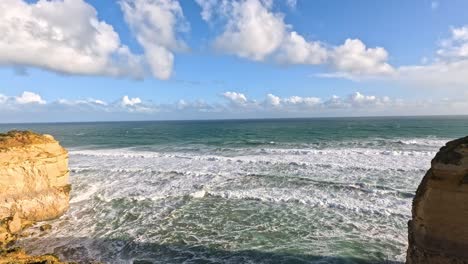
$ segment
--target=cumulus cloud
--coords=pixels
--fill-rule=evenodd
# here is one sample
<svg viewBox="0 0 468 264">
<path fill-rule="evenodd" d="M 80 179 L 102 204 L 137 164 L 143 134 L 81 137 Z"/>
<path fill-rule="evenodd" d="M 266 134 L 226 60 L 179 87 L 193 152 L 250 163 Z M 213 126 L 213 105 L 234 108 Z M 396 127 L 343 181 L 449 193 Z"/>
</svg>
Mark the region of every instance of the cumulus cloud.
<svg viewBox="0 0 468 264">
<path fill-rule="evenodd" d="M 369 47 L 359 39 L 346 39 L 342 45 L 333 45 L 317 40 L 308 40 L 302 35 L 294 30 L 292 25 L 285 24 L 283 13 L 274 10 L 274 2 L 270 0 L 241 0 L 237 1 L 219 0 L 195 0 L 202 8 L 201 14 L 203 19 L 208 22 L 214 21 L 223 24 L 224 28 L 214 40 L 214 47 L 221 52 L 256 61 L 265 61 L 286 64 L 326 65 L 330 72 L 317 74 L 322 77 L 343 78 L 354 80 L 363 80 L 371 78 L 377 78 L 384 81 L 401 82 L 409 83 L 413 86 L 424 87 L 464 88 L 468 83 L 468 30 L 468 26 L 455 27 L 450 30 L 450 37 L 441 41 L 433 60 L 425 59 L 423 64 L 392 66 L 389 62 L 389 52 L 383 47 Z M 433 10 L 438 8 L 438 0 L 431 3 Z M 296 1 L 287 1 L 286 4 L 295 5 Z"/>
<path fill-rule="evenodd" d="M 0 4 L 0 31 L 3 35 L 0 39 L 0 65 L 23 66 L 39 67 L 62 73 L 73 74 L 122 76 L 141 77 L 142 71 L 140 64 L 140 58 L 130 52 L 127 46 L 121 44 L 119 36 L 114 30 L 112 26 L 98 19 L 96 9 L 82 0 L 49 1 L 41 0 L 35 3 L 28 3 L 22 0 L 2 0 Z"/>
<path fill-rule="evenodd" d="M 266 99 L 266 104 L 269 105 L 274 106 L 272 107 L 277 107 L 281 105 L 281 98 L 272 94 L 267 94 Z"/>
<path fill-rule="evenodd" d="M 18 96 L 0 95 L 0 117 L 3 122 L 59 121 L 126 120 L 144 119 L 148 120 L 161 119 L 216 118 L 289 117 L 344 116 L 410 115 L 433 114 L 460 114 L 468 112 L 468 95 L 455 98 L 431 99 L 414 101 L 391 98 L 384 96 L 370 95 L 357 92 L 342 97 L 334 95 L 328 98 L 323 98 L 311 96 L 294 96 L 282 97 L 272 94 L 268 94 L 263 98 L 254 100 L 239 92 L 227 92 L 223 94 L 227 101 L 207 103 L 202 100 L 179 100 L 173 103 L 163 104 L 154 103 L 137 97 L 124 96 L 118 100 L 108 102 L 94 98 L 82 99 L 61 99 L 54 101 L 46 102 L 37 94 L 25 92 Z M 23 102 L 17 98 L 22 98 Z M 39 114 L 42 118 L 38 119 Z"/>
<path fill-rule="evenodd" d="M 241 105 L 246 104 L 248 101 L 245 95 L 241 93 L 233 92 L 228 91 L 228 92 L 223 93 L 223 97 L 229 100 L 231 103 Z"/>
<path fill-rule="evenodd" d="M 297 108 L 298 109 L 311 108 L 316 106 L 320 104 L 322 100 L 320 98 L 316 97 L 306 97 L 294 96 L 283 98 L 280 97 L 272 94 L 267 94 L 263 105 L 270 106 L 277 109 L 282 108 L 284 111 L 288 108 L 293 109 Z"/>
<path fill-rule="evenodd" d="M 286 24 L 282 13 L 273 11 L 273 1 L 263 0 L 244 0 L 238 1 L 216 0 L 195 0 L 202 8 L 201 17 L 207 21 L 211 21 L 218 16 L 225 21 L 224 31 L 214 39 L 214 47 L 219 51 L 256 61 L 265 61 L 270 60 L 282 64 L 306 64 L 310 65 L 323 64 L 331 66 L 334 73 L 327 76 L 353 78 L 388 74 L 393 73 L 394 69 L 387 61 L 388 57 L 387 51 L 383 47 L 369 48 L 359 39 L 349 39 L 342 45 L 336 47 L 317 41 L 306 40 L 302 35 L 292 29 L 291 25 Z M 295 6 L 296 1 L 287 1 L 291 6 Z"/>
<path fill-rule="evenodd" d="M 71 100 L 65 99 L 60 99 L 56 101 L 57 104 L 69 106 L 77 106 L 81 105 L 90 106 L 106 106 L 109 104 L 108 103 L 102 100 L 90 98 L 86 99 Z"/>
<path fill-rule="evenodd" d="M 183 31 L 187 28 L 182 9 L 177 0 L 122 0 L 120 4 L 124 17 L 144 50 L 144 56 L 151 69 L 153 75 L 161 79 L 168 79 L 172 73 L 174 61 L 174 52 L 178 51 L 187 50 L 186 44 L 175 36 L 178 31 Z"/>
<path fill-rule="evenodd" d="M 317 97 L 305 97 L 294 96 L 284 99 L 284 102 L 287 104 L 297 105 L 312 106 L 316 105 L 321 103 L 321 99 Z"/>
<path fill-rule="evenodd" d="M 278 52 L 276 58 L 280 63 L 289 64 L 322 64 L 326 62 L 329 56 L 327 50 L 320 42 L 316 41 L 307 41 L 300 35 L 296 32 L 293 31 L 288 34 L 283 41 L 283 43 Z"/>
<path fill-rule="evenodd" d="M 15 97 L 15 101 L 19 104 L 29 104 L 33 103 L 40 104 L 46 104 L 46 101 L 42 99 L 42 97 L 38 94 L 32 92 L 26 91 L 25 91 L 19 96 Z"/>
<path fill-rule="evenodd" d="M 138 97 L 132 98 L 128 98 L 130 97 L 126 95 L 122 97 L 121 101 L 121 105 L 124 106 L 134 106 L 142 103 L 142 100 Z"/>
<path fill-rule="evenodd" d="M 368 105 L 374 105 L 381 106 L 386 105 L 392 102 L 390 98 L 386 96 L 382 97 L 378 97 L 373 95 L 365 95 L 359 92 L 355 92 L 348 97 L 348 100 L 352 106 L 359 107 L 365 106 Z"/>
<path fill-rule="evenodd" d="M 438 49 L 434 60 L 424 65 L 417 65 L 401 66 L 398 70 L 398 74 L 395 79 L 395 80 L 403 82 L 409 82 L 417 86 L 428 87 L 434 87 L 438 88 L 442 87 L 447 89 L 452 88 L 465 88 L 468 83 L 468 25 L 451 29 L 449 38 L 442 40 Z"/>
<path fill-rule="evenodd" d="M 331 63 L 338 72 L 344 75 L 357 76 L 365 76 L 386 75 L 394 72 L 394 68 L 387 63 L 388 55 L 387 51 L 383 47 L 367 48 L 365 44 L 359 39 L 347 39 L 344 44 L 336 47 L 334 49 L 331 56 Z"/>
<path fill-rule="evenodd" d="M 451 37 L 442 41 L 441 44 L 441 48 L 437 51 L 437 55 L 438 55 L 445 59 L 453 59 L 457 60 L 464 59 L 468 59 L 468 25 L 463 27 L 455 28 L 451 28 Z"/>
<path fill-rule="evenodd" d="M 349 115 L 349 110 L 356 111 L 354 110 L 370 109 L 374 110 L 387 107 L 396 107 L 398 103 L 398 100 L 393 100 L 386 96 L 381 97 L 373 95 L 366 95 L 362 93 L 356 92 L 344 97 L 334 96 L 327 99 L 310 96 L 296 96 L 282 97 L 271 94 L 267 94 L 265 98 L 262 101 L 250 100 L 243 94 L 235 92 L 227 92 L 223 95 L 229 99 L 231 106 L 237 110 L 258 111 L 264 111 L 281 112 L 285 113 L 290 112 L 301 112 L 305 113 L 309 111 L 319 113 L 323 113 L 332 110 L 346 110 Z"/>
<path fill-rule="evenodd" d="M 201 12 L 201 16 L 203 20 L 207 22 L 211 21 L 214 16 L 216 12 L 220 12 L 221 9 L 223 13 L 227 11 L 227 7 L 229 4 L 229 0 L 195 0 L 196 3 L 202 8 Z"/>
<path fill-rule="evenodd" d="M 185 22 L 182 10 L 177 0 L 123 0 L 119 1 L 125 19 L 144 51 L 143 54 L 134 54 L 126 45 L 122 44 L 118 34 L 111 25 L 99 19 L 95 8 L 83 0 L 40 0 L 34 3 L 30 3 L 23 0 L 5 0 L 0 2 L 0 31 L 3 35 L 0 39 L 0 65 L 11 66 L 24 72 L 25 67 L 36 67 L 66 74 L 89 75 L 102 75 L 106 76 L 140 78 L 147 76 L 149 71 L 154 77 L 165 80 L 171 76 L 174 62 L 174 52 L 187 50 L 187 45 L 177 37 L 176 33 L 187 29 L 189 24 Z"/>
<path fill-rule="evenodd" d="M 227 23 L 225 27 L 225 31 L 219 36 L 215 40 L 214 44 L 215 48 L 224 52 L 259 61 L 264 60 L 266 56 L 275 51 L 282 43 L 286 29 L 286 25 L 283 21 L 283 15 L 270 12 L 268 8 L 270 4 L 256 0 L 247 0 L 239 2 L 230 2 L 229 11 L 224 13 L 227 18 Z"/>
</svg>

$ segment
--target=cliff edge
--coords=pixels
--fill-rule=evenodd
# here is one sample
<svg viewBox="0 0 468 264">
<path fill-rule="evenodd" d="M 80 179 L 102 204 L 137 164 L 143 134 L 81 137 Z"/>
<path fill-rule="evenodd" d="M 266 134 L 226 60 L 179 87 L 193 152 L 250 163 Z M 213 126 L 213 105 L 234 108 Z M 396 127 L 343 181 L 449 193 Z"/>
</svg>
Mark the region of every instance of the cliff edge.
<svg viewBox="0 0 468 264">
<path fill-rule="evenodd" d="M 409 236 L 409 245 L 407 255 L 407 264 L 414 264 L 420 263 L 431 264 L 458 263 L 468 263 L 468 147 L 468 136 L 447 143 L 436 155 L 431 164 L 431 168 L 427 172 L 417 190 L 412 209 L 412 220 L 408 222 Z"/>
<path fill-rule="evenodd" d="M 68 178 L 69 174 L 68 167 L 68 153 L 51 135 L 41 135 L 26 131 L 12 131 L 5 134 L 0 134 L 0 264 L 6 256 L 22 256 L 26 259 L 21 250 L 6 249 L 13 244 L 22 230 L 35 222 L 53 219 L 62 215 L 69 207 L 69 197 L 70 187 Z"/>
</svg>

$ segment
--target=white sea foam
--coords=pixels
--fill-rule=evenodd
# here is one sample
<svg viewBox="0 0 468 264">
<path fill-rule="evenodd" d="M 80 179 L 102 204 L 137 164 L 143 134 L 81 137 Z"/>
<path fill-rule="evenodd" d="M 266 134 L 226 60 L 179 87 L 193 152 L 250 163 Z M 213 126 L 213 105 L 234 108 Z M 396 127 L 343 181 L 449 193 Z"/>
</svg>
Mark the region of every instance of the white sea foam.
<svg viewBox="0 0 468 264">
<path fill-rule="evenodd" d="M 330 247 L 341 240 L 345 241 L 351 237 L 366 247 L 378 247 L 379 251 L 385 252 L 393 258 L 402 260 L 406 247 L 406 222 L 409 218 L 412 194 L 441 142 L 419 141 L 400 142 L 402 147 L 383 148 L 379 147 L 290 148 L 278 147 L 258 148 L 226 148 L 222 150 L 192 151 L 144 151 L 133 148 L 115 149 L 71 149 L 70 154 L 72 188 L 71 210 L 63 217 L 53 222 L 55 228 L 48 235 L 25 241 L 34 252 L 42 252 L 46 243 L 49 251 L 64 254 L 68 252 L 78 252 L 81 259 L 92 258 L 110 263 L 129 263 L 136 258 L 156 254 L 142 250 L 125 251 L 129 240 L 140 245 L 147 243 L 166 244 L 193 243 L 210 246 L 224 244 L 235 250 L 256 248 L 268 250 L 268 245 L 280 246 L 276 236 L 266 236 L 262 245 L 251 239 L 226 240 L 226 236 L 244 236 L 252 232 L 282 232 L 279 237 L 291 235 L 296 247 L 312 250 L 311 254 L 330 255 Z M 80 237 L 91 238 L 96 241 L 111 240 L 99 243 L 80 239 Z M 238 220 L 236 214 L 242 214 L 243 210 L 249 213 Z M 258 224 L 251 223 L 256 216 L 260 219 Z M 314 249 L 310 249 L 310 243 L 314 243 Z M 337 246 L 334 253 L 340 253 Z"/>
</svg>

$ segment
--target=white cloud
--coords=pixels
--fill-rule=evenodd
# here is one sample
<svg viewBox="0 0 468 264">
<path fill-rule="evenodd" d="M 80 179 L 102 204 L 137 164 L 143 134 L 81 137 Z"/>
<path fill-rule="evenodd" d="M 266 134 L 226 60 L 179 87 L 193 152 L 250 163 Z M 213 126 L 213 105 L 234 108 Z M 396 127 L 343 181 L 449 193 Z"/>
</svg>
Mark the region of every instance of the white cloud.
<svg viewBox="0 0 468 264">
<path fill-rule="evenodd" d="M 457 28 L 453 28 L 452 31 L 452 38 L 455 40 L 459 40 L 468 41 L 468 26 L 462 26 L 464 27 Z"/>
<path fill-rule="evenodd" d="M 451 28 L 451 37 L 442 41 L 441 44 L 441 48 L 437 51 L 437 55 L 441 56 L 443 60 L 444 59 L 458 60 L 463 59 L 468 59 L 468 26 L 457 28 Z"/>
<path fill-rule="evenodd" d="M 299 96 L 281 97 L 271 94 L 267 94 L 263 101 L 258 102 L 254 100 L 248 100 L 246 96 L 243 94 L 235 92 L 227 92 L 223 95 L 230 100 L 232 107 L 237 110 L 256 112 L 256 111 L 265 112 L 273 111 L 274 112 L 292 113 L 313 111 L 311 112 L 323 113 L 332 110 L 341 110 L 348 115 L 356 110 L 369 109 L 373 109 L 373 110 L 396 106 L 397 100 L 393 100 L 386 96 L 380 97 L 373 95 L 367 95 L 357 92 L 351 94 L 343 98 L 335 96 L 325 100 L 318 97 L 309 96 L 303 97 Z"/>
<path fill-rule="evenodd" d="M 455 61 L 451 62 L 443 61 L 421 66 L 418 65 L 414 66 L 408 66 L 400 67 L 398 77 L 394 80 L 401 82 L 408 82 L 412 85 L 417 87 L 455 89 L 466 89 L 468 82 L 468 60 L 462 60 L 460 61 Z"/>
<path fill-rule="evenodd" d="M 278 96 L 271 94 L 267 94 L 266 98 L 265 99 L 264 105 L 269 106 L 271 106 L 275 108 L 280 108 L 284 110 L 298 108 L 298 109 L 315 107 L 321 103 L 321 99 L 317 97 L 307 97 L 293 96 L 285 98 L 282 98 Z"/>
<path fill-rule="evenodd" d="M 252 100 L 242 93 L 236 92 L 225 92 L 226 102 L 219 102 L 207 103 L 202 100 L 180 100 L 176 102 L 167 104 L 160 104 L 134 97 L 125 96 L 119 100 L 109 103 L 96 99 L 62 99 L 50 102 L 46 102 L 37 94 L 26 92 L 19 96 L 0 95 L 0 118 L 1 122 L 62 121 L 123 120 L 144 119 L 148 120 L 161 119 L 219 118 L 286 117 L 339 116 L 412 115 L 431 114 L 462 114 L 468 112 L 468 94 L 452 98 L 416 100 L 418 101 L 395 99 L 384 96 L 370 95 L 357 92 L 342 97 L 334 96 L 327 98 L 322 98 L 311 96 L 296 96 L 282 97 L 270 94 L 259 100 Z M 25 102 L 20 102 L 16 98 L 23 98 Z"/>
<path fill-rule="evenodd" d="M 272 94 L 267 94 L 266 101 L 267 104 L 276 107 L 280 106 L 281 102 L 281 98 Z"/>
<path fill-rule="evenodd" d="M 226 8 L 227 8 L 229 4 L 229 0 L 195 0 L 198 5 L 202 8 L 201 13 L 202 19 L 207 22 L 211 21 L 216 12 L 226 12 Z"/>
<path fill-rule="evenodd" d="M 228 91 L 228 92 L 223 93 L 223 97 L 229 100 L 231 103 L 241 105 L 246 104 L 248 100 L 247 99 L 245 95 L 241 93 L 233 92 Z"/>
<path fill-rule="evenodd" d="M 107 103 L 101 100 L 95 99 L 90 99 L 91 103 L 95 103 L 94 104 L 106 106 L 107 104 Z"/>
<path fill-rule="evenodd" d="M 385 96 L 383 97 L 379 97 L 372 95 L 365 95 L 359 92 L 356 92 L 348 96 L 347 100 L 352 106 L 356 107 L 360 107 L 372 105 L 379 106 L 385 105 L 391 102 L 390 98 Z"/>
<path fill-rule="evenodd" d="M 387 51 L 383 47 L 367 48 L 361 40 L 357 39 L 347 39 L 343 45 L 335 47 L 331 56 L 332 64 L 339 74 L 352 76 L 365 76 L 386 75 L 394 73 L 394 68 L 387 63 L 388 55 Z"/>
<path fill-rule="evenodd" d="M 280 63 L 289 64 L 321 64 L 325 63 L 328 57 L 328 52 L 326 48 L 319 42 L 310 42 L 306 41 L 303 37 L 296 32 L 292 31 L 286 36 L 282 45 L 280 48 L 276 58 Z"/>
<path fill-rule="evenodd" d="M 263 101 L 248 100 L 246 96 L 242 94 L 234 92 L 229 92 L 229 96 L 231 101 L 231 108 L 240 112 L 248 112 L 277 113 L 281 114 L 294 113 L 312 114 L 316 115 L 334 113 L 341 113 L 341 115 L 351 115 L 357 113 L 364 113 L 368 111 L 370 114 L 374 111 L 398 110 L 399 105 L 398 100 L 394 100 L 386 96 L 366 95 L 360 92 L 356 92 L 344 97 L 333 96 L 327 99 L 317 97 L 309 96 L 304 97 L 300 96 L 280 97 L 272 94 L 267 94 Z"/>
<path fill-rule="evenodd" d="M 185 21 L 183 13 L 178 1 L 174 0 L 122 0 L 120 3 L 126 21 L 136 36 L 137 40 L 144 49 L 144 56 L 151 69 L 153 75 L 160 79 L 168 79 L 172 73 L 174 61 L 174 52 L 186 50 L 187 48 L 186 44 L 175 36 L 177 32 L 186 30 L 187 25 Z"/>
<path fill-rule="evenodd" d="M 29 104 L 33 103 L 40 104 L 46 104 L 46 101 L 42 99 L 40 95 L 32 92 L 25 91 L 19 96 L 15 97 L 15 101 L 19 104 Z"/>
<path fill-rule="evenodd" d="M 273 13 L 268 10 L 268 5 L 258 0 L 247 0 L 238 2 L 231 1 L 229 11 L 224 13 L 227 18 L 227 22 L 225 30 L 222 34 L 215 39 L 214 45 L 216 49 L 227 53 L 254 60 L 260 61 L 265 59 L 265 57 L 275 51 L 282 43 L 286 29 L 286 26 L 283 21 L 283 15 Z"/>
<path fill-rule="evenodd" d="M 237 1 L 215 0 L 195 0 L 202 8 L 201 14 L 203 19 L 209 22 L 218 16 L 225 20 L 224 30 L 214 41 L 214 47 L 221 52 L 256 61 L 262 61 L 271 60 L 281 64 L 323 64 L 330 65 L 335 72 L 324 76 L 335 77 L 358 78 L 370 76 L 392 74 L 394 70 L 387 61 L 388 57 L 387 51 L 382 47 L 368 48 L 360 39 L 349 39 L 341 46 L 331 47 L 319 41 L 311 41 L 307 40 L 290 26 L 284 22 L 284 14 L 273 11 L 273 2 L 269 0 L 245 0 Z M 287 1 L 288 4 L 295 5 L 296 1 Z"/>
<path fill-rule="evenodd" d="M 139 77 L 143 74 L 139 57 L 132 54 L 126 46 L 121 44 L 118 34 L 114 30 L 112 26 L 98 19 L 96 10 L 92 6 L 81 0 L 50 1 L 44 0 L 29 4 L 22 0 L 1 0 L 0 5 L 0 31 L 2 35 L 0 39 L 0 65 L 29 66 L 43 68 L 53 71 L 69 74 L 124 76 Z"/>
<path fill-rule="evenodd" d="M 102 100 L 90 98 L 83 100 L 76 100 L 58 99 L 56 103 L 63 105 L 74 106 L 78 105 L 101 106 L 107 106 L 108 104 L 108 103 Z"/>
<path fill-rule="evenodd" d="M 430 87 L 450 89 L 465 89 L 468 84 L 468 26 L 462 26 L 464 27 L 452 28 L 450 37 L 441 41 L 440 47 L 437 51 L 436 57 L 434 61 L 423 65 L 413 65 L 403 66 L 398 69 L 398 74 L 393 80 L 403 82 L 409 82 L 411 85 L 419 87 Z"/>
<path fill-rule="evenodd" d="M 286 104 L 299 105 L 310 106 L 314 106 L 320 103 L 321 103 L 321 99 L 316 97 L 306 97 L 292 96 L 288 98 L 286 98 L 283 100 Z"/>
<path fill-rule="evenodd" d="M 132 98 L 128 98 L 130 97 L 126 95 L 122 97 L 121 101 L 121 105 L 124 106 L 134 106 L 142 103 L 142 100 L 138 97 Z"/>
</svg>

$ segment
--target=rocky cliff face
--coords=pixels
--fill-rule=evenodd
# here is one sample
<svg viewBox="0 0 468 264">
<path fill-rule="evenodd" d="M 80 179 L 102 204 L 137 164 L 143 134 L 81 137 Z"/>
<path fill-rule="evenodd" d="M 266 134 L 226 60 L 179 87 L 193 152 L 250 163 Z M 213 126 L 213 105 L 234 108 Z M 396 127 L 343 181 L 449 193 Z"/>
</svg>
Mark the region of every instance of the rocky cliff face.
<svg viewBox="0 0 468 264">
<path fill-rule="evenodd" d="M 409 223 L 409 245 L 407 259 L 407 264 L 423 263 L 427 264 L 460 263 L 468 263 L 468 136 L 448 143 L 440 150 L 432 161 L 431 167 L 424 177 L 418 188 L 413 202 L 412 219 Z"/>
<path fill-rule="evenodd" d="M 37 221 L 49 220 L 60 216 L 69 208 L 69 198 L 70 186 L 68 182 L 68 153 L 51 135 L 41 135 L 30 132 L 13 131 L 6 134 L 0 134 L 0 248 L 5 248 L 14 241 L 21 230 Z"/>
</svg>

